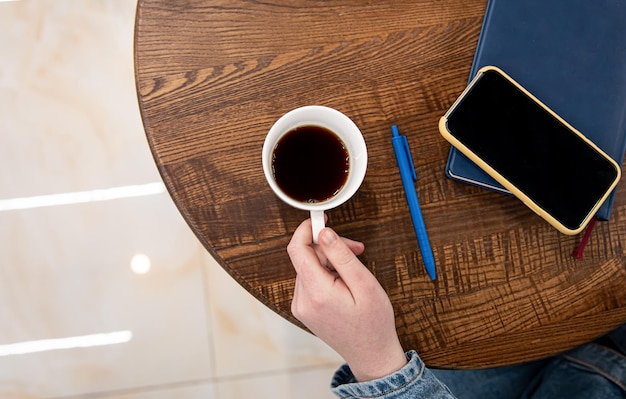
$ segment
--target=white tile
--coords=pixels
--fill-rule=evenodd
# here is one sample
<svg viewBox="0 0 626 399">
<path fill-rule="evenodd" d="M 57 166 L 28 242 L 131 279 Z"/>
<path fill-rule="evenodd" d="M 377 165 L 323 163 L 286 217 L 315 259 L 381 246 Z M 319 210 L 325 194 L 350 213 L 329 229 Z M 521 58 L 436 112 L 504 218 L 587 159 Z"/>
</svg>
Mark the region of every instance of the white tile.
<svg viewBox="0 0 626 399">
<path fill-rule="evenodd" d="M 205 383 L 195 384 L 191 383 L 183 386 L 163 387 L 155 387 L 131 393 L 113 393 L 101 396 L 98 398 L 105 399 L 189 399 L 217 399 L 216 389 L 215 384 L 209 383 Z"/>
<path fill-rule="evenodd" d="M 135 1 L 122 0 L 100 1 L 65 0 L 26 0 L 0 4 L 0 121 L 0 158 L 4 167 L 0 169 L 0 198 L 20 197 L 142 183 L 159 179 L 149 152 L 139 114 L 135 89 L 132 57 Z"/>
<path fill-rule="evenodd" d="M 0 333 L 0 344 L 122 331 L 132 331 L 132 340 L 127 343 L 89 348 L 69 349 L 0 357 L 0 398 L 9 393 L 27 393 L 39 397 L 62 396 L 140 387 L 209 378 L 213 373 L 211 365 L 211 337 L 205 298 L 202 266 L 207 256 L 173 207 L 168 196 L 163 194 L 158 196 L 79 205 L 0 213 L 0 313 L 3 323 Z M 146 275 L 136 275 L 130 268 L 130 257 L 139 252 L 152 258 L 152 268 Z"/>
<path fill-rule="evenodd" d="M 302 399 L 336 399 L 335 395 L 330 392 L 330 383 L 334 369 L 327 367 L 300 370 L 274 375 L 268 375 L 239 379 L 225 381 L 217 383 L 218 399 L 225 399 L 268 398 L 277 399 L 289 399 L 293 398 Z"/>
</svg>

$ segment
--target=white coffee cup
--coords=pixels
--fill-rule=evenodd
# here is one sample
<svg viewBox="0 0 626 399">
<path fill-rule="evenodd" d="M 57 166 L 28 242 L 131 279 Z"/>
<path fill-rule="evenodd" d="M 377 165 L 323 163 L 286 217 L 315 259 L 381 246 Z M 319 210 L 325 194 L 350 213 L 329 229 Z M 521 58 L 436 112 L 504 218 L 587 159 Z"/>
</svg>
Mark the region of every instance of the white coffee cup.
<svg viewBox="0 0 626 399">
<path fill-rule="evenodd" d="M 334 109 L 322 106 L 304 106 L 290 111 L 277 120 L 268 132 L 264 143 L 262 157 L 264 173 L 269 184 L 276 195 L 286 203 L 296 208 L 309 211 L 311 216 L 312 224 L 313 242 L 317 243 L 319 232 L 325 227 L 324 212 L 339 206 L 344 203 L 354 195 L 364 179 L 367 167 L 367 149 L 363 136 L 355 123 L 342 113 Z M 273 153 L 279 140 L 287 133 L 298 127 L 311 125 L 322 127 L 331 131 L 343 142 L 347 151 L 349 160 L 349 170 L 346 182 L 336 194 L 324 201 L 310 203 L 297 200 L 286 194 L 276 182 L 273 170 Z M 323 158 L 318 162 L 324 162 Z"/>
</svg>

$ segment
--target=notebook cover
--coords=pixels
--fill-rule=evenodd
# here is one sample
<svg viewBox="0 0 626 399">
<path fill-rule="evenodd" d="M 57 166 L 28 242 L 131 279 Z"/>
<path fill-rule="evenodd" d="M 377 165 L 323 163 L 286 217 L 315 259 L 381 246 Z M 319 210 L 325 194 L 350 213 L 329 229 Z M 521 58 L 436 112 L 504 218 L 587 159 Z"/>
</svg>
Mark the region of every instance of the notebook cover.
<svg viewBox="0 0 626 399">
<path fill-rule="evenodd" d="M 523 0 L 489 0 L 470 75 L 470 81 L 481 67 L 491 65 L 501 68 L 541 101 L 587 137 L 621 165 L 624 159 L 626 146 L 626 0 Z M 452 146 L 446 166 L 446 175 L 450 178 L 505 193 L 505 189 L 460 152 Z M 598 218 L 608 220 L 613 206 L 615 191 L 608 198 L 597 213 Z"/>
</svg>

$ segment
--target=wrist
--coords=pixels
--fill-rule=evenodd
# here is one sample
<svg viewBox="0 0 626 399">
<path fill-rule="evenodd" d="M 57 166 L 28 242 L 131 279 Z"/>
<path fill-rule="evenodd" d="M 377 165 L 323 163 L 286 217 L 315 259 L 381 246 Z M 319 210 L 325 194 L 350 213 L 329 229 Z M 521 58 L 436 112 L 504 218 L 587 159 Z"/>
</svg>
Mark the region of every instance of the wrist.
<svg viewBox="0 0 626 399">
<path fill-rule="evenodd" d="M 373 357 L 371 362 L 363 363 L 349 364 L 351 370 L 356 380 L 360 382 L 371 381 L 385 377 L 398 371 L 408 364 L 408 360 L 406 354 L 400 346 L 391 352 L 387 352 L 384 356 L 377 356 Z"/>
</svg>

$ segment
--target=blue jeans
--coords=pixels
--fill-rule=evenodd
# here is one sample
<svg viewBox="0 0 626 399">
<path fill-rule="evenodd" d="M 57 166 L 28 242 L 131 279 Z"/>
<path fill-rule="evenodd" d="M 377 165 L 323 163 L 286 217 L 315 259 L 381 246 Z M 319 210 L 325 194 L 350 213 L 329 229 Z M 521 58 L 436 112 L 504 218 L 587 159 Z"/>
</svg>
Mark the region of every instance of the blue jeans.
<svg viewBox="0 0 626 399">
<path fill-rule="evenodd" d="M 431 370 L 434 375 L 447 386 L 456 397 L 466 399 L 476 398 L 487 399 L 493 398 L 508 399 L 587 398 L 591 399 L 596 398 L 608 399 L 617 398 L 626 398 L 626 324 L 602 338 L 602 344 L 593 342 L 548 359 L 521 365 L 482 370 L 461 371 L 455 370 Z"/>
<path fill-rule="evenodd" d="M 600 341 L 590 343 L 552 358 L 520 365 L 492 369 L 465 371 L 427 369 L 415 351 L 408 351 L 407 356 L 408 364 L 400 370 L 377 380 L 360 382 L 355 379 L 348 365 L 344 365 L 335 373 L 331 386 L 332 391 L 340 398 L 345 399 L 351 398 L 410 399 L 426 398 L 433 399 L 475 398 L 486 399 L 554 399 L 558 398 L 577 399 L 603 399 L 626 398 L 626 324 L 606 336 Z"/>
</svg>

